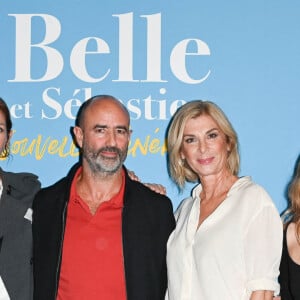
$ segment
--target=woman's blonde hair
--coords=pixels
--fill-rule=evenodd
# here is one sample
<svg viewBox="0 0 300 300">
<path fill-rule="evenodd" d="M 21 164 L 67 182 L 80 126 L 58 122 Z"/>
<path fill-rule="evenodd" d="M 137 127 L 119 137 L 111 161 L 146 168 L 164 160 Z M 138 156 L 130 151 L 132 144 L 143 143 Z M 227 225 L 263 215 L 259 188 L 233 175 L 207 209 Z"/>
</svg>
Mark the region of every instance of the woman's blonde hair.
<svg viewBox="0 0 300 300">
<path fill-rule="evenodd" d="M 230 147 L 227 160 L 228 168 L 233 175 L 237 175 L 239 171 L 239 163 L 238 140 L 237 135 L 231 124 L 224 113 L 215 103 L 209 101 L 196 100 L 188 102 L 178 109 L 171 120 L 168 130 L 167 137 L 168 159 L 169 171 L 172 178 L 177 185 L 182 189 L 186 181 L 191 182 L 195 182 L 199 179 L 197 175 L 181 157 L 181 149 L 184 129 L 188 120 L 199 117 L 201 115 L 206 115 L 211 117 L 216 123 L 220 129 L 226 136 L 227 142 Z"/>
</svg>

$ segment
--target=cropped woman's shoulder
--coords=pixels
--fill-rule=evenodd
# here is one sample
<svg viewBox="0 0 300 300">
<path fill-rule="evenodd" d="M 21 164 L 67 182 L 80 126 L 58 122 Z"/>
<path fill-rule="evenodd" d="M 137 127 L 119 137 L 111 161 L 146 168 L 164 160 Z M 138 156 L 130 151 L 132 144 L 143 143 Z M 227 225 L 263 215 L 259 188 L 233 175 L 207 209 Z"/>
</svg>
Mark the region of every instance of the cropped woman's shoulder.
<svg viewBox="0 0 300 300">
<path fill-rule="evenodd" d="M 10 172 L 6 172 L 2 171 L 1 176 L 2 174 L 2 180 L 4 185 L 7 190 L 13 197 L 17 198 L 21 198 L 25 195 L 32 195 L 32 196 L 41 188 L 41 184 L 36 175 L 31 173 L 25 172 L 18 173 Z"/>
</svg>

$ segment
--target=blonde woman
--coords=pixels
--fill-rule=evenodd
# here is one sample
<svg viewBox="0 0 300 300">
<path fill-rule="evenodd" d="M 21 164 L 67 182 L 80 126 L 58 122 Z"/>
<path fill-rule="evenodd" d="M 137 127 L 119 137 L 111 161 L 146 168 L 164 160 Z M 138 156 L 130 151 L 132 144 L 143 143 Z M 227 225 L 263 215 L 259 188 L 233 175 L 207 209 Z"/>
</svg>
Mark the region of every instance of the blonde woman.
<svg viewBox="0 0 300 300">
<path fill-rule="evenodd" d="M 252 181 L 250 177 L 238 177 L 239 164 L 238 141 L 236 133 L 223 111 L 215 104 L 211 102 L 198 100 L 188 102 L 177 111 L 172 120 L 169 128 L 168 135 L 169 169 L 172 177 L 179 187 L 183 187 L 186 181 L 199 182 L 192 192 L 192 196 L 184 200 L 176 212 L 176 227 L 169 239 L 167 247 L 168 291 L 165 299 L 172 300 L 271 300 L 279 291 L 278 279 L 282 244 L 282 224 L 277 210 L 268 194 L 263 188 Z"/>
</svg>

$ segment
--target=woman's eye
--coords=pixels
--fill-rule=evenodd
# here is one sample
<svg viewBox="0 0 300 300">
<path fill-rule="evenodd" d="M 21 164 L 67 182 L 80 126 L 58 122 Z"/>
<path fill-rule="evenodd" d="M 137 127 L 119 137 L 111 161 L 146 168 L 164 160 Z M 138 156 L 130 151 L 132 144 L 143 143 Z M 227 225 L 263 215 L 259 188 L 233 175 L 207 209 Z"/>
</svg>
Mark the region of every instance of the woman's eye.
<svg viewBox="0 0 300 300">
<path fill-rule="evenodd" d="M 185 141 L 185 143 L 192 143 L 194 140 L 194 138 L 186 138 Z"/>
<path fill-rule="evenodd" d="M 208 136 L 209 139 L 213 139 L 217 137 L 219 135 L 216 133 L 210 133 Z"/>
</svg>

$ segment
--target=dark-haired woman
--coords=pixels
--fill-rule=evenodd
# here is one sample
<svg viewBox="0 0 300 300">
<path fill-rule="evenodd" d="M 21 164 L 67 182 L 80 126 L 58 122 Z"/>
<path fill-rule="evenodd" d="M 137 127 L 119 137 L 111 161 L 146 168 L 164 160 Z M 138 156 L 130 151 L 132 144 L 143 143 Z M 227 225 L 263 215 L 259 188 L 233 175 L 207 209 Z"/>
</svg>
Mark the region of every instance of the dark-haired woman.
<svg viewBox="0 0 300 300">
<path fill-rule="evenodd" d="M 285 216 L 290 216 L 284 226 L 284 230 L 283 249 L 280 267 L 280 275 L 279 279 L 281 288 L 281 300 L 296 300 L 300 299 L 300 284 L 299 286 L 300 279 L 300 157 L 299 157 L 294 176 L 289 188 L 289 193 L 288 193 L 290 204 Z"/>
<path fill-rule="evenodd" d="M 32 212 L 31 207 L 34 195 L 40 188 L 40 183 L 35 175 L 28 173 L 15 173 L 7 172 L 0 168 L 0 299 L 10 300 L 31 300 L 33 295 L 32 262 L 32 234 L 31 230 Z M 8 107 L 4 100 L 0 98 L 0 154 L 1 158 L 5 158 L 9 156 L 9 143 L 12 133 L 12 123 Z"/>
</svg>

